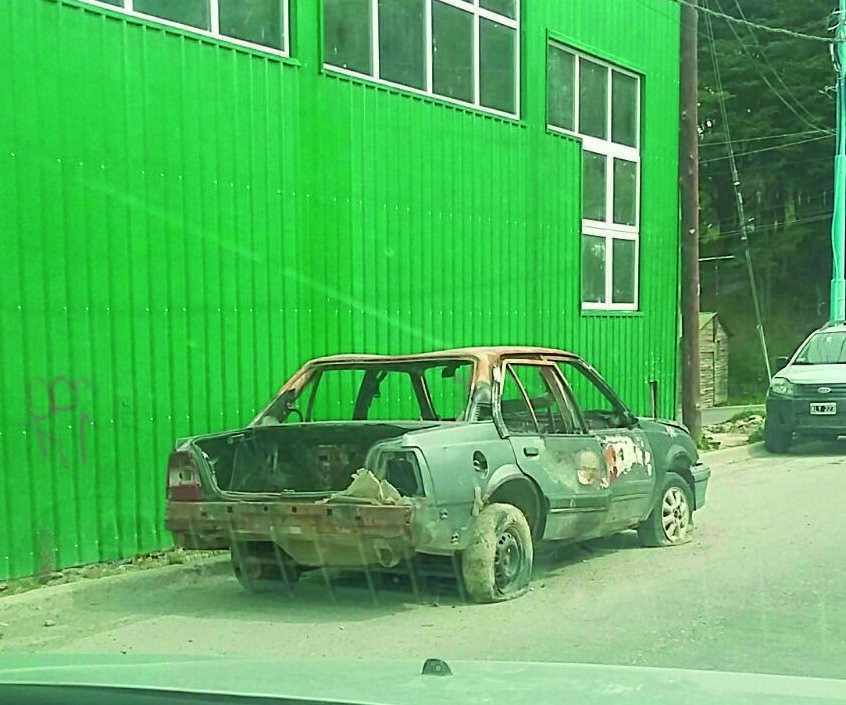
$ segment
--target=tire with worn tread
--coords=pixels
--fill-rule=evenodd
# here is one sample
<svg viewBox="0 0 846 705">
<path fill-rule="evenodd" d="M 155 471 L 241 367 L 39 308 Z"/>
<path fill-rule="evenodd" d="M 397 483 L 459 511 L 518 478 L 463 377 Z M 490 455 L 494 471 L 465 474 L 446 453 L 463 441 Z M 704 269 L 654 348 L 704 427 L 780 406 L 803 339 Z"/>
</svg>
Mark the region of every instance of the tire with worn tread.
<svg viewBox="0 0 846 705">
<path fill-rule="evenodd" d="M 657 502 L 649 516 L 637 528 L 639 538 L 645 546 L 665 546 L 686 543 L 690 538 L 692 531 L 693 494 L 687 482 L 678 473 L 668 472 Z"/>
<path fill-rule="evenodd" d="M 531 577 L 533 560 L 533 546 L 530 527 L 523 513 L 516 507 L 508 504 L 494 503 L 483 508 L 474 523 L 469 544 L 462 555 L 461 563 L 464 586 L 468 596 L 474 601 L 486 603 L 508 600 L 523 594 L 527 589 Z"/>
</svg>

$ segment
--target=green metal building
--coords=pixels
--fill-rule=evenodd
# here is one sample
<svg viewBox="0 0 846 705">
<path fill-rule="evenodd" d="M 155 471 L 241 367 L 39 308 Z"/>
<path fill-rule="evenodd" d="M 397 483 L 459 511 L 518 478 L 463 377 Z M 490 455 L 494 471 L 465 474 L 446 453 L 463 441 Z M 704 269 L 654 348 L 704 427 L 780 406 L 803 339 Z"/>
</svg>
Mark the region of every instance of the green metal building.
<svg viewBox="0 0 846 705">
<path fill-rule="evenodd" d="M 676 396 L 678 253 L 677 155 L 679 11 L 673 0 L 15 0 L 4 5 L 0 59 L 0 229 L 3 244 L 0 437 L 0 579 L 155 550 L 171 543 L 163 528 L 165 460 L 175 437 L 244 424 L 301 362 L 315 355 L 349 351 L 398 353 L 477 344 L 527 344 L 568 348 L 592 360 L 639 413 L 674 414 Z"/>
</svg>

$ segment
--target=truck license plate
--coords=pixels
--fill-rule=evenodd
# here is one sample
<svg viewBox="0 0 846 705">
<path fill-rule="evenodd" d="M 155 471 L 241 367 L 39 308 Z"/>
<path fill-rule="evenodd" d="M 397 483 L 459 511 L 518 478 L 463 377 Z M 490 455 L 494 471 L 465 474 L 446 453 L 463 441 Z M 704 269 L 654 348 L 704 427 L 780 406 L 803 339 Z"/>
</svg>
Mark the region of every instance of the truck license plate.
<svg viewBox="0 0 846 705">
<path fill-rule="evenodd" d="M 826 403 L 810 403 L 810 414 L 815 415 L 835 415 L 837 412 L 835 402 L 830 402 Z"/>
</svg>

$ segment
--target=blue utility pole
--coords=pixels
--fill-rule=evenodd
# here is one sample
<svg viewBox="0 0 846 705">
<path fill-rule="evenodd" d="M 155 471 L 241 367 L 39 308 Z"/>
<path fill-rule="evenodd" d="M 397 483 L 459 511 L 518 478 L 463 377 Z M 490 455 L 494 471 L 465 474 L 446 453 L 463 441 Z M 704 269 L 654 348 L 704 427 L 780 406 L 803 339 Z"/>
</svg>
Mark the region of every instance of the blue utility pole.
<svg viewBox="0 0 846 705">
<path fill-rule="evenodd" d="M 833 53 L 837 75 L 837 90 L 836 129 L 837 133 L 834 175 L 834 206 L 832 222 L 832 236 L 833 260 L 831 290 L 831 320 L 846 320 L 846 279 L 844 279 L 844 250 L 846 250 L 846 43 L 846 0 L 839 0 L 838 19 Z"/>
</svg>

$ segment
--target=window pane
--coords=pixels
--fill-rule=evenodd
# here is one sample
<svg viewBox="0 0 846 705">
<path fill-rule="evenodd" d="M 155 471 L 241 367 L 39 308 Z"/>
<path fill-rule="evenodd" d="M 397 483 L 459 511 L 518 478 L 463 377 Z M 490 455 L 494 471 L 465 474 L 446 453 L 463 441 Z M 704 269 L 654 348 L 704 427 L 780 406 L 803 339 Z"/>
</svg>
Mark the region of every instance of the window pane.
<svg viewBox="0 0 846 705">
<path fill-rule="evenodd" d="M 537 428 L 531 410 L 530 410 L 509 366 L 505 370 L 500 406 L 503 421 L 508 431 L 512 433 L 537 433 Z"/>
<path fill-rule="evenodd" d="M 625 426 L 625 418 L 623 414 L 623 410 L 618 401 L 610 397 L 606 393 L 586 372 L 582 367 L 577 364 L 568 362 L 558 362 L 558 366 L 568 384 L 589 428 L 594 429 L 621 427 Z"/>
<path fill-rule="evenodd" d="M 366 418 L 370 420 L 414 420 L 421 418 L 422 412 L 414 390 L 410 373 L 393 369 L 379 382 L 369 400 L 369 406 Z M 376 383 L 375 375 L 371 378 L 366 378 L 364 384 L 371 382 Z"/>
<path fill-rule="evenodd" d="M 607 83 L 608 69 L 605 67 L 580 57 L 579 114 L 579 124 L 578 131 L 583 134 L 603 139 L 607 139 Z"/>
<path fill-rule="evenodd" d="M 515 98 L 515 42 L 516 34 L 515 30 L 485 19 L 480 19 L 480 101 L 482 105 L 510 113 L 516 113 Z"/>
<path fill-rule="evenodd" d="M 306 417 L 308 421 L 334 421 L 353 420 L 355 403 L 364 375 L 364 371 L 360 369 L 345 369 L 329 368 L 322 371 L 312 394 L 311 390 L 305 390 L 294 405 L 302 414 L 307 415 L 308 410 L 307 404 L 311 403 L 311 414 Z M 294 422 L 299 421 L 299 415 L 295 413 L 288 416 L 288 422 Z"/>
<path fill-rule="evenodd" d="M 206 30 L 210 30 L 209 7 L 209 0 L 135 0 L 133 8 L 138 12 L 151 15 L 182 24 Z"/>
<path fill-rule="evenodd" d="M 632 240 L 614 239 L 613 244 L 612 262 L 613 272 L 613 303 L 634 303 L 635 297 L 636 242 Z"/>
<path fill-rule="evenodd" d="M 284 49 L 283 39 L 284 35 L 282 4 L 283 0 L 218 0 L 220 33 L 228 36 L 279 49 Z"/>
<path fill-rule="evenodd" d="M 529 398 L 532 409 L 534 411 L 540 433 L 545 434 L 553 434 L 572 433 L 575 427 L 572 417 L 568 412 L 565 418 L 562 414 L 558 400 L 544 375 L 545 368 L 532 365 L 510 365 Z"/>
<path fill-rule="evenodd" d="M 371 4 L 369 0 L 323 0 L 324 16 L 324 62 L 334 66 L 368 74 L 372 73 L 371 58 Z"/>
<path fill-rule="evenodd" d="M 605 289 L 606 243 L 603 237 L 584 235 L 582 240 L 583 244 L 582 253 L 582 300 L 586 303 L 605 303 Z"/>
<path fill-rule="evenodd" d="M 473 103 L 474 95 L 473 24 L 472 15 L 457 8 L 435 1 L 432 8 L 433 89 L 435 93 Z"/>
<path fill-rule="evenodd" d="M 612 141 L 633 147 L 637 147 L 637 118 L 638 102 L 637 80 L 633 77 L 612 71 Z"/>
<path fill-rule="evenodd" d="M 472 379 L 473 369 L 473 364 L 469 362 L 457 362 L 449 364 L 442 364 L 426 368 L 423 375 L 428 393 L 432 403 L 433 409 L 438 419 L 443 420 L 455 420 L 464 416 L 467 406 Z"/>
<path fill-rule="evenodd" d="M 607 189 L 606 172 L 606 156 L 599 154 L 583 151 L 583 218 L 593 220 L 606 221 L 606 193 Z"/>
<path fill-rule="evenodd" d="M 508 17 L 514 19 L 516 18 L 516 4 L 515 0 L 480 0 L 479 4 L 481 7 Z"/>
<path fill-rule="evenodd" d="M 632 226 L 636 225 L 637 203 L 637 163 L 614 158 L 614 194 L 613 199 L 614 223 Z"/>
<path fill-rule="evenodd" d="M 425 88 L 425 59 L 424 0 L 378 0 L 379 22 L 380 77 L 386 80 L 420 89 Z"/>
<path fill-rule="evenodd" d="M 557 47 L 550 45 L 548 51 L 548 111 L 550 124 L 568 130 L 574 130 L 575 126 L 574 112 L 575 108 L 574 92 L 575 76 L 575 59 L 574 55 Z"/>
</svg>

